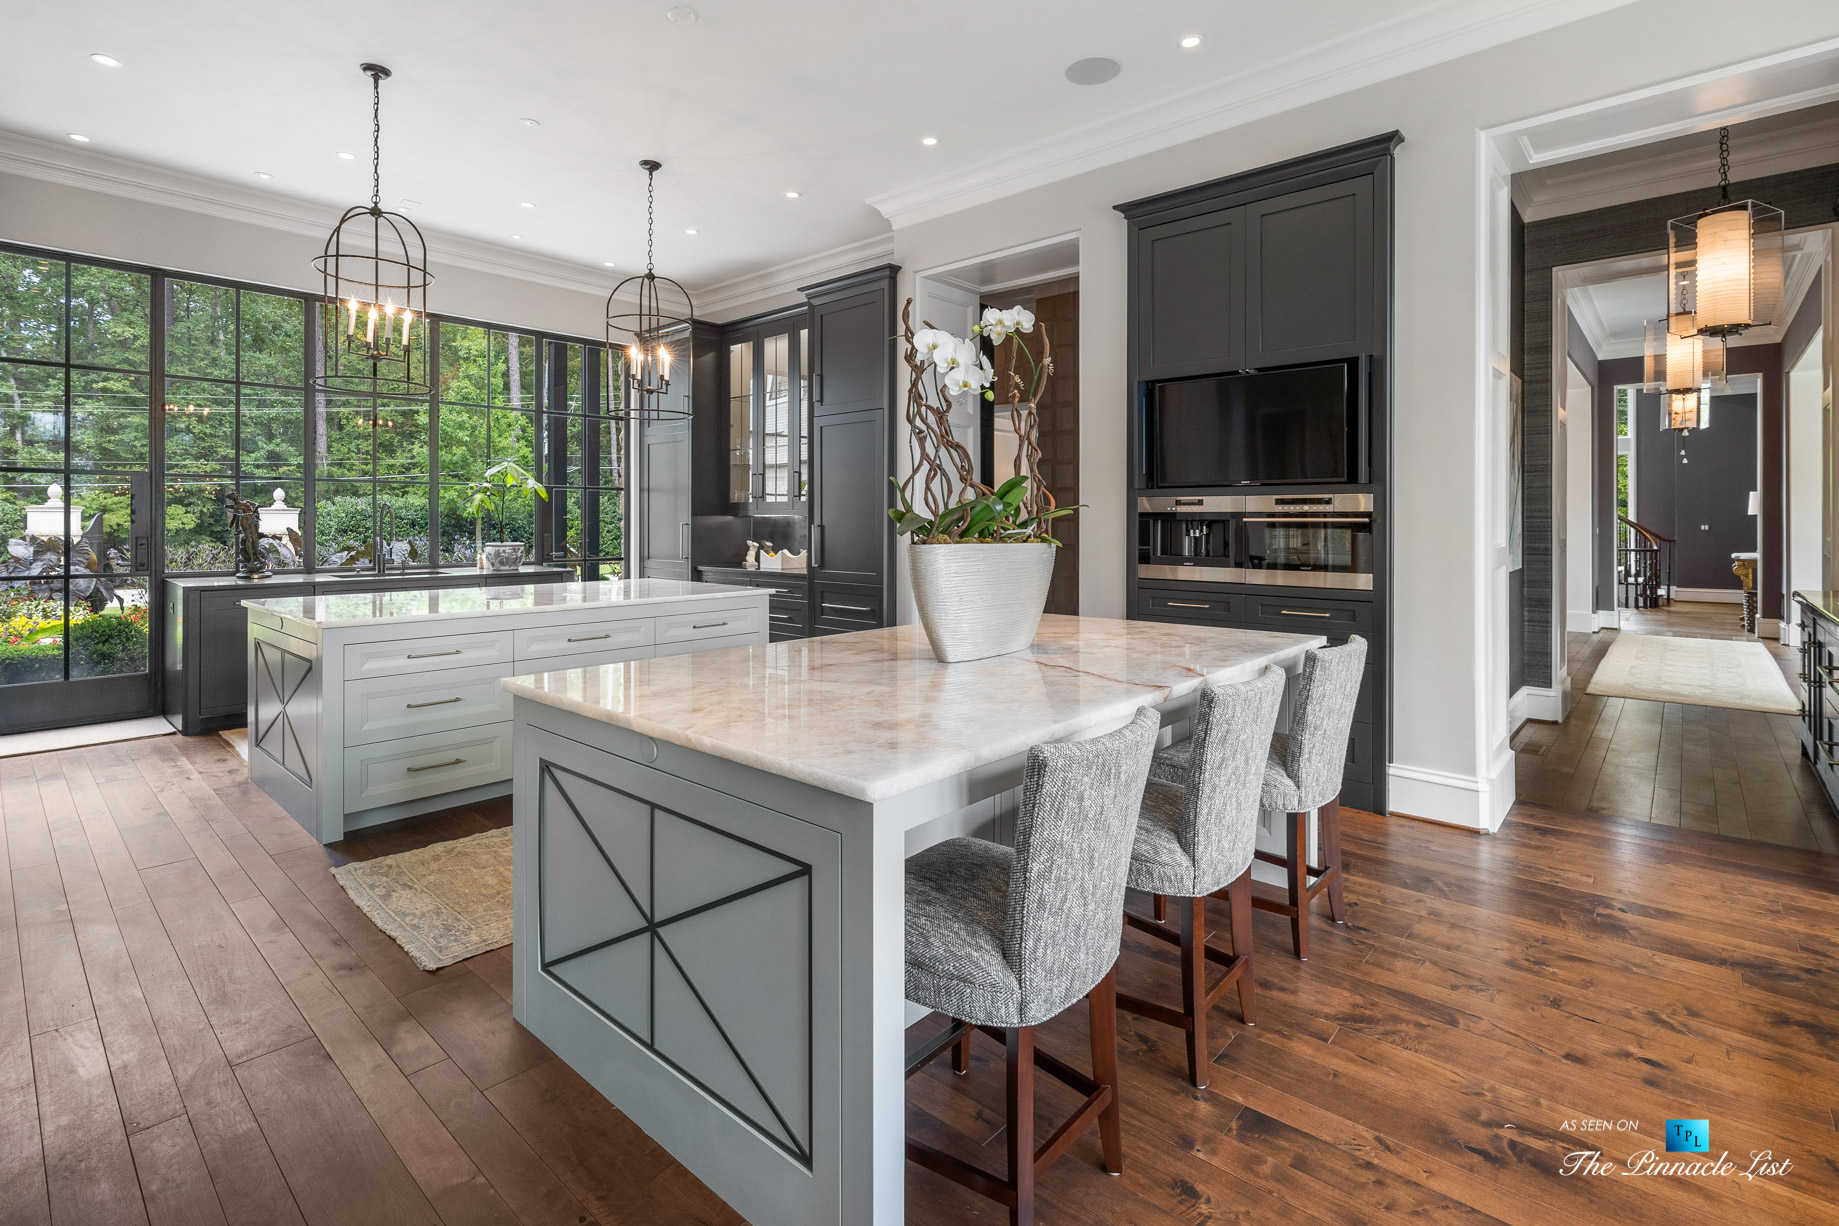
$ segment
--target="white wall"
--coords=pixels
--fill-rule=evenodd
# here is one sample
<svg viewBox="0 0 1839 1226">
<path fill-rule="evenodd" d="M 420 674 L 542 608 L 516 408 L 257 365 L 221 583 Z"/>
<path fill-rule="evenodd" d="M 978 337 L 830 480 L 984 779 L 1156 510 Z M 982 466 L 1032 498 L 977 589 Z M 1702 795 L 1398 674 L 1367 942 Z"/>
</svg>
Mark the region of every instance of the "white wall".
<svg viewBox="0 0 1839 1226">
<path fill-rule="evenodd" d="M 1059 233 L 1077 232 L 1080 239 L 1082 440 L 1081 609 L 1089 615 L 1121 616 L 1124 611 L 1127 380 L 1125 358 L 1126 227 L 1112 205 L 1396 129 L 1404 134 L 1396 175 L 1393 709 L 1392 776 L 1396 808 L 1483 828 L 1496 826 L 1511 799 L 1511 756 L 1505 744 L 1505 690 L 1492 685 L 1490 626 L 1505 626 L 1504 597 L 1485 581 L 1494 548 L 1472 520 L 1498 476 L 1478 486 L 1487 445 L 1479 390 L 1487 386 L 1479 319 L 1483 285 L 1482 130 L 1839 35 L 1839 8 L 1824 0 L 1769 3 L 1767 20 L 1730 21 L 1728 7 L 1699 0 L 1645 0 L 1585 21 L 895 232 L 895 257 L 909 293 L 914 273 Z"/>
<path fill-rule="evenodd" d="M 1595 631 L 1593 557 L 1593 388 L 1573 363 L 1567 363 L 1569 376 L 1563 405 L 1566 446 L 1562 459 L 1565 465 L 1565 496 L 1561 512 L 1565 518 L 1565 590 L 1565 631 L 1588 633 Z"/>
<path fill-rule="evenodd" d="M 1787 417 L 1789 436 L 1787 449 L 1789 590 L 1819 590 L 1822 586 L 1822 444 L 1825 413 L 1822 402 L 1822 374 L 1823 336 L 1818 332 L 1787 379 Z"/>
</svg>

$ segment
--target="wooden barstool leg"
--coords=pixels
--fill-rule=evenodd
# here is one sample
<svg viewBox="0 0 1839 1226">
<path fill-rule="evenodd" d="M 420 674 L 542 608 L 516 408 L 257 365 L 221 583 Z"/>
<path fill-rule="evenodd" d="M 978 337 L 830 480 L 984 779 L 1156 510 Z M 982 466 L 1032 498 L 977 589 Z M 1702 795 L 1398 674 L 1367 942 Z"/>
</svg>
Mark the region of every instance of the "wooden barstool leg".
<svg viewBox="0 0 1839 1226">
<path fill-rule="evenodd" d="M 1154 920 L 1158 923 L 1167 923 L 1167 895 L 1155 894 L 1152 898 L 1152 913 Z"/>
<path fill-rule="evenodd" d="M 1203 897 L 1182 900 L 1180 904 L 1180 949 L 1183 1013 L 1188 1022 L 1186 1033 L 1189 1081 L 1195 1088 L 1206 1088 L 1206 1072 L 1209 1056 L 1206 1046 L 1206 1025 L 1205 948 L 1206 930 Z"/>
<path fill-rule="evenodd" d="M 1302 961 L 1308 958 L 1308 927 L 1307 856 L 1308 813 L 1287 813 L 1288 894 L 1295 955 Z"/>
<path fill-rule="evenodd" d="M 1035 1037 L 1033 1027 L 1012 1026 L 1006 1032 L 1007 1085 L 1006 1090 L 1008 1174 L 1015 1200 L 1010 1211 L 1010 1226 L 1033 1226 L 1035 1170 L 1034 1109 Z"/>
<path fill-rule="evenodd" d="M 962 1075 L 968 1072 L 970 1060 L 970 1045 L 972 1028 L 966 1026 L 963 1035 L 953 1046 L 952 1069 L 955 1074 Z M 951 1025 L 956 1026 L 961 1024 L 958 1019 L 951 1019 Z"/>
<path fill-rule="evenodd" d="M 1106 1170 L 1113 1175 L 1121 1175 L 1123 1164 L 1120 1094 L 1118 1077 L 1116 973 L 1115 965 L 1088 996 L 1090 1018 L 1089 1022 L 1094 1080 L 1110 1090 L 1110 1101 L 1098 1117 L 1101 1142 Z"/>
<path fill-rule="evenodd" d="M 1339 823 L 1340 804 L 1337 796 L 1319 809 L 1323 855 L 1323 867 L 1328 879 L 1326 890 L 1333 922 L 1343 925 L 1346 921 L 1344 912 Z"/>
<path fill-rule="evenodd" d="M 1237 981 L 1243 1023 L 1248 1026 L 1255 1025 L 1255 995 L 1253 949 L 1251 873 L 1249 869 L 1227 889 L 1231 919 L 1230 933 L 1233 957 L 1245 959 Z"/>
</svg>

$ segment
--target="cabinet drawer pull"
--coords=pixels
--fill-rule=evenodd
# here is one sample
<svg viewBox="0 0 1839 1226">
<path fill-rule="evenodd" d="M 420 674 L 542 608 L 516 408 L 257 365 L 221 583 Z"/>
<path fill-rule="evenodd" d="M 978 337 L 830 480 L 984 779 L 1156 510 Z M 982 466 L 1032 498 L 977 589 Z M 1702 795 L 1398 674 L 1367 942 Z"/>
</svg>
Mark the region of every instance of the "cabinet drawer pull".
<svg viewBox="0 0 1839 1226">
<path fill-rule="evenodd" d="M 726 620 L 713 623 L 698 623 L 692 624 L 692 629 L 716 628 L 726 626 L 730 623 Z"/>
<path fill-rule="evenodd" d="M 1181 607 L 1203 609 L 1208 609 L 1212 607 L 1209 603 L 1186 602 L 1170 600 L 1164 602 L 1170 607 Z"/>
<path fill-rule="evenodd" d="M 406 704 L 407 709 L 416 709 L 458 703 L 462 701 L 462 697 L 456 696 L 443 699 L 420 702 L 414 702 Z"/>
<path fill-rule="evenodd" d="M 1281 615 L 1302 616 L 1324 618 L 1332 617 L 1333 613 L 1312 611 L 1297 611 L 1285 609 L 1278 610 Z"/>
<path fill-rule="evenodd" d="M 842 610 L 867 613 L 871 611 L 870 607 L 835 603 L 824 600 L 823 607 L 827 609 L 838 609 Z"/>
<path fill-rule="evenodd" d="M 594 641 L 607 639 L 611 637 L 611 632 L 588 636 L 583 636 L 567 637 L 566 642 L 573 643 L 587 641 Z"/>
<path fill-rule="evenodd" d="M 413 653 L 409 653 L 406 658 L 411 659 L 438 657 L 462 654 L 463 649 L 455 649 L 433 652 Z"/>
<path fill-rule="evenodd" d="M 424 765 L 407 767 L 406 772 L 412 773 L 448 767 L 464 763 L 465 759 L 457 757 L 449 761 Z"/>
<path fill-rule="evenodd" d="M 793 620 L 792 615 L 788 613 L 771 613 L 769 615 L 772 620 L 781 621 L 788 621 Z"/>
</svg>

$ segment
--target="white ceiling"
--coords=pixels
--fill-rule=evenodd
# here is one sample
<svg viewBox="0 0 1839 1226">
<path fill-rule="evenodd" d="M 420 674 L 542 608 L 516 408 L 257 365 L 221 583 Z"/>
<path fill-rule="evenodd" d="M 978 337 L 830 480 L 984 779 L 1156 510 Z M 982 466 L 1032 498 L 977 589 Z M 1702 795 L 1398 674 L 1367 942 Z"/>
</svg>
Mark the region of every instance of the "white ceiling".
<svg viewBox="0 0 1839 1226">
<path fill-rule="evenodd" d="M 7 0 L 8 69 L 0 75 L 0 129 L 45 142 L 0 163 L 25 174 L 56 161 L 65 177 L 91 157 L 104 179 L 179 173 L 226 185 L 226 201 L 256 193 L 325 205 L 326 219 L 369 196 L 369 83 L 355 66 L 373 59 L 396 71 L 384 88 L 383 200 L 436 232 L 594 271 L 611 282 L 644 263 L 642 156 L 660 158 L 658 268 L 694 287 L 718 286 L 800 258 L 885 235 L 895 208 L 990 174 L 1014 153 L 1114 140 L 1120 122 L 1148 133 L 1162 108 L 1185 118 L 1222 113 L 1221 99 L 1260 96 L 1275 79 L 1318 80 L 1327 64 L 1346 88 L 1615 6 L 1624 0 L 1327 0 L 1275 5 L 1233 0 L 1004 0 L 939 0 L 927 5 L 864 0 L 692 0 L 701 20 L 686 26 L 667 20 L 668 0 L 560 0 L 515 6 L 499 0 L 253 3 L 248 0 Z M 1071 61 L 1096 54 L 1118 59 L 1124 71 L 1104 86 L 1075 87 L 1061 75 Z M 94 51 L 119 58 L 120 69 L 91 63 Z M 1177 45 L 1189 33 L 1204 38 L 1192 51 Z"/>
</svg>

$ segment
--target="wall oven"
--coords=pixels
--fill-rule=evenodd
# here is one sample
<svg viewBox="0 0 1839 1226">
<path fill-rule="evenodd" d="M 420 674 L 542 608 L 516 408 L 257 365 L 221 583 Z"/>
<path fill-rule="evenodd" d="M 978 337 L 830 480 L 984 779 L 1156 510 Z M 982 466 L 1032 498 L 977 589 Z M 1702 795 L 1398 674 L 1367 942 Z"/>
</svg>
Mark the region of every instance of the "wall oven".
<svg viewBox="0 0 1839 1226">
<path fill-rule="evenodd" d="M 1374 569 L 1373 496 L 1363 493 L 1235 496 L 1152 496 L 1139 498 L 1138 577 L 1143 579 L 1372 590 Z"/>
</svg>

